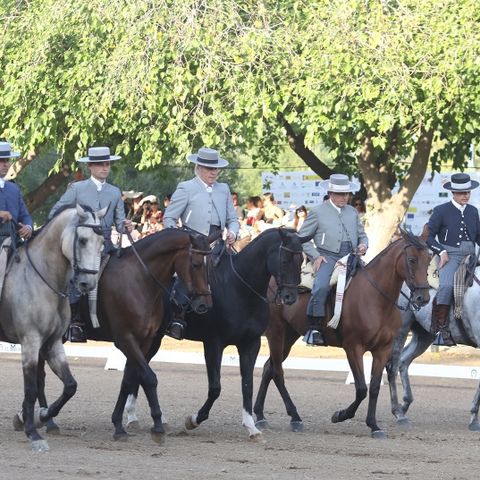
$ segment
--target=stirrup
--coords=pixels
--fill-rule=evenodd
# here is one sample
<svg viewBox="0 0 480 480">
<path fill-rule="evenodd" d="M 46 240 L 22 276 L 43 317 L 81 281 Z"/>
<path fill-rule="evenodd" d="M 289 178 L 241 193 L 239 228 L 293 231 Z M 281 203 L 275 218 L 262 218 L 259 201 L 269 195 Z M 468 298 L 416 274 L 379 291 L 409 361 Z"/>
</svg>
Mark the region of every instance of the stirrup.
<svg viewBox="0 0 480 480">
<path fill-rule="evenodd" d="M 444 331 L 442 332 L 441 330 L 437 332 L 436 337 L 432 343 L 433 346 L 445 346 L 447 347 L 456 346 L 456 344 L 453 340 L 451 336 L 450 332 Z"/>
<path fill-rule="evenodd" d="M 325 343 L 322 334 L 316 329 L 310 328 L 306 333 L 303 339 L 304 342 L 306 342 L 307 346 L 323 346 Z"/>
<path fill-rule="evenodd" d="M 75 343 L 87 343 L 87 337 L 84 330 L 84 325 L 77 323 L 72 323 L 69 327 L 65 335 L 66 340 Z"/>
<path fill-rule="evenodd" d="M 173 320 L 167 328 L 165 334 L 177 340 L 183 340 L 184 336 L 183 336 L 185 325 L 181 321 L 177 321 Z"/>
</svg>

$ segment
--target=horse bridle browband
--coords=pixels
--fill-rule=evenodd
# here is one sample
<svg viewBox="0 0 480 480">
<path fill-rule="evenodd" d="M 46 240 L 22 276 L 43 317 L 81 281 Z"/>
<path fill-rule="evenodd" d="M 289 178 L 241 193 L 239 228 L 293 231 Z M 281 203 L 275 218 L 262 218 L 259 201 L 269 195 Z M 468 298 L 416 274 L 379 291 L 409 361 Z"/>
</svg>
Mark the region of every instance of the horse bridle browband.
<svg viewBox="0 0 480 480">
<path fill-rule="evenodd" d="M 413 294 L 414 290 L 429 290 L 430 288 L 429 284 L 420 285 L 416 285 L 414 281 L 414 275 L 410 265 L 409 259 L 413 257 L 408 256 L 407 249 L 411 247 L 420 248 L 415 246 L 411 243 L 407 243 L 404 247 L 405 261 L 406 265 L 407 277 L 405 281 L 410 291 L 410 298 L 400 289 L 400 294 L 405 298 L 407 298 L 408 302 L 406 307 L 399 305 L 396 299 L 390 298 L 373 280 L 366 269 L 362 268 L 361 270 L 371 285 L 381 294 L 398 308 L 403 311 L 410 310 L 412 308 L 417 311 L 421 308 L 413 300 Z"/>
<path fill-rule="evenodd" d="M 77 257 L 77 251 L 78 229 L 80 227 L 90 228 L 98 235 L 104 236 L 100 225 L 92 224 L 79 224 L 75 226 L 74 240 L 73 253 L 73 265 L 72 265 L 74 273 L 73 280 L 81 273 L 92 274 L 98 274 L 98 270 L 86 269 L 78 266 Z M 68 298 L 69 294 L 69 290 L 67 286 L 67 291 L 61 292 L 51 285 L 34 264 L 29 251 L 29 243 L 28 240 L 25 244 L 25 249 L 27 258 L 29 262 L 33 269 L 45 284 L 55 293 L 63 298 Z"/>
<path fill-rule="evenodd" d="M 230 254 L 230 263 L 232 270 L 235 275 L 241 282 L 243 284 L 259 298 L 266 303 L 274 303 L 279 296 L 279 292 L 285 287 L 292 288 L 296 288 L 298 285 L 283 283 L 281 279 L 281 270 L 279 267 L 279 273 L 278 277 L 274 275 L 277 285 L 277 289 L 275 293 L 274 300 L 271 302 L 265 297 L 256 291 L 249 283 L 244 280 L 235 268 L 233 262 L 233 256 L 234 255 Z M 304 252 L 291 249 L 286 247 L 282 242 L 279 247 L 278 256 L 279 254 L 279 266 L 281 265 L 282 255 L 282 251 L 286 251 L 295 254 L 301 254 Z"/>
</svg>

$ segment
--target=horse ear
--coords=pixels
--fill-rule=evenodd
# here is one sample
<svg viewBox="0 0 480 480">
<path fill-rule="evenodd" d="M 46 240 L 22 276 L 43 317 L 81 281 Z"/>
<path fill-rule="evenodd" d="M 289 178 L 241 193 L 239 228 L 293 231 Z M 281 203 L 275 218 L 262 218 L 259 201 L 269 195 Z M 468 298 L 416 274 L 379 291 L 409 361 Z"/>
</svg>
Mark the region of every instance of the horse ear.
<svg viewBox="0 0 480 480">
<path fill-rule="evenodd" d="M 86 211 L 81 205 L 77 203 L 76 206 L 77 213 L 81 220 L 84 221 L 88 218 L 88 215 Z"/>
<path fill-rule="evenodd" d="M 207 239 L 208 243 L 210 244 L 217 240 L 222 236 L 222 232 L 220 231 L 216 231 L 208 236 Z"/>
<path fill-rule="evenodd" d="M 428 238 L 430 232 L 429 229 L 428 223 L 426 224 L 425 224 L 422 230 L 422 232 L 419 238 L 424 241 L 425 241 L 425 243 Z"/>
<path fill-rule="evenodd" d="M 299 236 L 300 242 L 303 243 L 301 244 L 306 243 L 312 240 L 314 236 L 314 234 L 312 234 L 310 235 L 305 237 Z"/>
<path fill-rule="evenodd" d="M 96 212 L 96 215 L 99 220 L 103 219 L 106 214 L 109 207 L 107 206 Z"/>
</svg>

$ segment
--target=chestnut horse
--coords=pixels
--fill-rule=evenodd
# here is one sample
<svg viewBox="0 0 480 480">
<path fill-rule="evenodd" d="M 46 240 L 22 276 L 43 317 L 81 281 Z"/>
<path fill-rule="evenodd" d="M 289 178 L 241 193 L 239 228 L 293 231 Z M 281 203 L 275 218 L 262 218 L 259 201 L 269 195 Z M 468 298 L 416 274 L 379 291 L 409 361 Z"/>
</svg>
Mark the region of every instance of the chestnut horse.
<svg viewBox="0 0 480 480">
<path fill-rule="evenodd" d="M 328 328 L 324 331 L 328 345 L 341 347 L 345 350 L 355 381 L 356 397 L 353 403 L 343 410 L 335 412 L 332 418 L 334 424 L 354 417 L 359 405 L 367 395 L 367 387 L 364 374 L 363 356 L 366 351 L 370 351 L 373 357 L 369 395 L 369 401 L 366 423 L 371 429 L 372 438 L 382 438 L 386 433 L 378 427 L 376 419 L 376 408 L 383 370 L 390 356 L 394 340 L 401 325 L 401 321 L 396 302 L 404 280 L 411 290 L 410 304 L 418 307 L 429 302 L 429 289 L 427 281 L 427 270 L 430 259 L 428 248 L 424 242 L 410 233 L 402 231 L 402 238 L 391 244 L 378 255 L 367 265 L 359 269 L 345 292 L 340 323 L 336 330 Z M 285 385 L 282 363 L 287 357 L 293 344 L 307 329 L 306 314 L 310 293 L 302 293 L 295 305 L 270 305 L 270 320 L 266 332 L 270 350 L 270 356 L 265 365 L 254 409 L 257 419 L 256 425 L 262 428 L 268 426 L 264 414 L 264 404 L 269 383 L 273 379 L 283 399 L 288 414 L 291 418 L 291 428 L 295 431 L 303 431 L 303 423 Z"/>
<path fill-rule="evenodd" d="M 114 440 L 127 438 L 122 422 L 124 406 L 133 381 L 136 386 L 140 383 L 146 395 L 154 424 L 151 430 L 153 441 L 161 442 L 165 432 L 162 423 L 162 416 L 157 393 L 157 376 L 149 365 L 149 352 L 158 333 L 165 329 L 165 304 L 168 300 L 175 272 L 183 282 L 190 300 L 189 305 L 193 311 L 204 313 L 211 307 L 212 301 L 207 279 L 206 256 L 211 253 L 210 242 L 218 238 L 218 233 L 207 238 L 202 234 L 176 229 L 166 229 L 146 237 L 122 250 L 121 256 L 112 255 L 98 282 L 97 316 L 101 327 L 95 330 L 89 323 L 86 327 L 87 337 L 92 340 L 113 341 L 116 347 L 122 351 L 127 358 L 126 364 L 119 394 L 112 416 L 114 427 Z M 43 379 L 40 379 L 42 392 L 40 405 L 46 402 L 43 391 Z M 47 424 L 47 430 L 59 429 L 52 421 Z M 88 310 L 87 302 L 82 302 L 84 309 Z M 18 424 L 19 418 L 13 421 Z"/>
</svg>

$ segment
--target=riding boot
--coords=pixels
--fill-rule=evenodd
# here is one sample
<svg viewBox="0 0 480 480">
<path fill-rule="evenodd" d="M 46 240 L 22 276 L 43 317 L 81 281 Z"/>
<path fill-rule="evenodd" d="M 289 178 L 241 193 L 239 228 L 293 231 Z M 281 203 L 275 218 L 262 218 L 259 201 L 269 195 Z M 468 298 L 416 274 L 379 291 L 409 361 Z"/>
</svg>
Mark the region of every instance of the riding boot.
<svg viewBox="0 0 480 480">
<path fill-rule="evenodd" d="M 185 310 L 181 308 L 178 304 L 173 307 L 174 312 L 172 321 L 168 326 L 165 333 L 169 336 L 177 340 L 182 340 L 184 337 L 184 332 L 186 328 L 187 324 L 185 320 Z"/>
<path fill-rule="evenodd" d="M 65 335 L 66 340 L 71 342 L 80 343 L 86 343 L 87 339 L 84 329 L 85 325 L 81 318 L 80 311 L 80 301 L 70 304 L 71 314 L 71 319 L 69 327 Z"/>
<path fill-rule="evenodd" d="M 324 338 L 320 331 L 322 321 L 324 317 L 322 317 L 307 315 L 308 323 L 309 323 L 309 327 L 305 335 L 303 340 L 306 342 L 307 346 L 321 346 L 325 344 Z"/>
<path fill-rule="evenodd" d="M 453 339 L 449 330 L 448 326 L 448 322 L 450 305 L 438 305 L 435 300 L 432 307 L 432 325 L 434 321 L 435 323 L 437 332 L 436 333 L 437 335 L 432 345 L 447 346 L 455 346 L 456 344 Z"/>
</svg>

